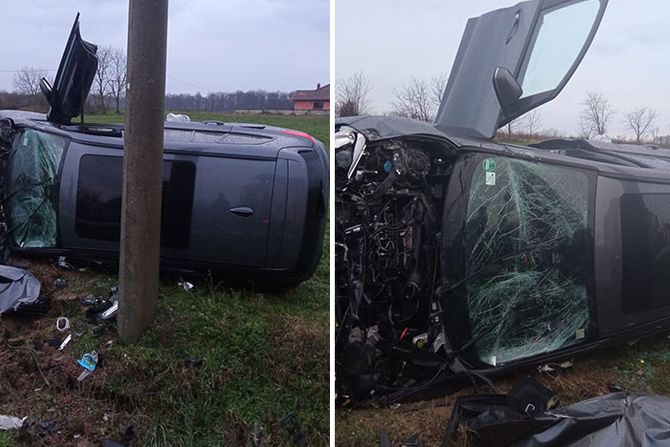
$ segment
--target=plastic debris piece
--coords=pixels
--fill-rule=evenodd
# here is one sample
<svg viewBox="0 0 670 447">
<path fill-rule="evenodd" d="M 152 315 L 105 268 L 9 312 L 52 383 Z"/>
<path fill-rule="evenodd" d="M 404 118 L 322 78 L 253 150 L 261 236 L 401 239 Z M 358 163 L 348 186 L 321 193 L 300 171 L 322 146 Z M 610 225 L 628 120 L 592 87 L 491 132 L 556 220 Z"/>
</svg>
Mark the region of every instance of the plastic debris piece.
<svg viewBox="0 0 670 447">
<path fill-rule="evenodd" d="M 92 371 L 85 370 L 78 376 L 77 381 L 80 382 L 84 380 L 93 373 L 90 372 Z"/>
<path fill-rule="evenodd" d="M 58 289 L 64 289 L 68 284 L 66 279 L 62 277 L 58 277 L 54 282 L 54 286 Z"/>
<path fill-rule="evenodd" d="M 422 444 L 423 445 L 419 439 L 418 434 L 415 434 L 411 436 L 402 444 L 402 447 L 422 447 Z"/>
<path fill-rule="evenodd" d="M 178 283 L 178 285 L 186 291 L 191 291 L 194 287 L 195 286 L 191 283 L 187 281 L 184 281 L 180 279 L 180 280 Z"/>
<path fill-rule="evenodd" d="M 262 442 L 263 428 L 259 421 L 255 421 L 254 424 L 252 434 L 252 443 L 253 447 L 260 447 Z"/>
<path fill-rule="evenodd" d="M 24 431 L 33 438 L 41 438 L 53 433 L 54 429 L 55 423 L 51 421 L 43 421 L 32 418 L 25 418 L 22 430 Z"/>
<path fill-rule="evenodd" d="M 85 297 L 80 298 L 80 304 L 86 307 L 95 305 L 97 303 L 102 301 L 102 297 L 97 297 L 93 295 L 88 295 Z"/>
<path fill-rule="evenodd" d="M 118 307 L 119 305 L 118 301 L 115 301 L 110 307 L 98 315 L 101 320 L 108 320 L 115 317 L 118 311 Z"/>
<path fill-rule="evenodd" d="M 545 373 L 554 372 L 554 371 L 567 369 L 573 366 L 573 361 L 566 361 L 561 363 L 550 363 L 543 365 L 538 366 L 538 371 Z"/>
<path fill-rule="evenodd" d="M 68 318 L 63 316 L 57 318 L 56 323 L 56 329 L 61 332 L 63 332 L 69 329 L 70 329 L 70 322 Z"/>
<path fill-rule="evenodd" d="M 62 351 L 69 343 L 72 339 L 72 335 L 70 333 L 63 341 L 60 346 L 58 351 Z"/>
<path fill-rule="evenodd" d="M 57 265 L 62 268 L 69 270 L 74 270 L 74 266 L 68 262 L 67 261 L 65 256 L 60 256 L 58 260 L 58 261 Z"/>
<path fill-rule="evenodd" d="M 95 351 L 85 354 L 76 362 L 81 366 L 87 370 L 91 372 L 95 371 L 98 361 L 98 353 Z"/>
<path fill-rule="evenodd" d="M 10 430 L 22 428 L 25 418 L 21 418 L 10 416 L 0 415 L 0 430 Z"/>
</svg>

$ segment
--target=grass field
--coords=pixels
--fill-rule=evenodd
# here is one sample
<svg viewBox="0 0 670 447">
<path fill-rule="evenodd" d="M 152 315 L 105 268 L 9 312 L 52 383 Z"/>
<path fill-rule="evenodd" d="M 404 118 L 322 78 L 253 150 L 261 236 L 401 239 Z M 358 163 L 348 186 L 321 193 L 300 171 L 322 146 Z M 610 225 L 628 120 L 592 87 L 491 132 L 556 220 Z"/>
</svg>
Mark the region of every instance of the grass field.
<svg viewBox="0 0 670 447">
<path fill-rule="evenodd" d="M 217 120 L 232 123 L 256 123 L 279 127 L 288 128 L 299 130 L 306 132 L 328 145 L 329 141 L 329 116 L 306 116 L 262 114 L 258 115 L 243 115 L 202 112 L 171 111 L 174 113 L 183 113 L 188 114 L 192 121 Z M 107 114 L 105 115 L 86 115 L 86 122 L 95 123 L 123 123 L 124 116 L 116 114 Z"/>
<path fill-rule="evenodd" d="M 297 431 L 304 433 L 309 445 L 327 445 L 329 440 L 329 245 L 327 237 L 323 246 L 323 256 L 314 277 L 287 293 L 277 295 L 233 288 L 208 278 L 195 283 L 195 288 L 188 292 L 177 286 L 177 278 L 164 277 L 161 281 L 160 313 L 154 325 L 137 345 L 121 346 L 113 330 L 98 336 L 92 334 L 78 299 L 91 293 L 103 293 L 117 281 L 114 274 L 95 272 L 66 272 L 51 263 L 21 260 L 47 285 L 64 275 L 69 286 L 58 293 L 48 315 L 37 318 L 0 317 L 0 414 L 33 417 L 55 423 L 56 431 L 40 441 L 20 439 L 16 433 L 0 432 L 0 447 L 35 443 L 45 445 L 99 445 L 103 439 L 120 439 L 130 425 L 136 434 L 134 445 L 171 446 L 251 445 L 254 435 L 265 445 L 293 445 L 289 430 L 282 428 L 281 419 L 292 413 Z M 194 119 L 259 122 L 306 131 L 328 144 L 328 119 L 290 116 L 245 116 L 191 114 Z M 75 331 L 82 332 L 62 353 L 44 343 L 60 334 L 54 329 L 54 321 L 60 315 L 69 316 Z M 90 350 L 97 350 L 101 357 L 99 368 L 82 383 L 75 381 L 81 370 L 74 360 Z M 120 122 L 122 116 L 89 116 L 88 122 Z"/>
</svg>

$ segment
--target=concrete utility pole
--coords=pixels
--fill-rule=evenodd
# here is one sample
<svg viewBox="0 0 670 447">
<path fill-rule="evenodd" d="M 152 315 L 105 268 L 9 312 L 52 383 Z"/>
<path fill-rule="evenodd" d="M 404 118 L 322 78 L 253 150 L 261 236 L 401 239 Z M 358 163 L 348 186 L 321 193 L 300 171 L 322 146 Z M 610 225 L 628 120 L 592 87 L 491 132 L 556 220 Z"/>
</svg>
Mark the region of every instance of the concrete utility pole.
<svg viewBox="0 0 670 447">
<path fill-rule="evenodd" d="M 163 141 L 168 0 L 129 0 L 128 54 L 128 87 L 124 142 L 123 185 L 119 278 L 120 297 L 117 318 L 119 336 L 125 342 L 131 343 L 139 340 L 156 316 L 158 304 L 160 236 Z"/>
</svg>

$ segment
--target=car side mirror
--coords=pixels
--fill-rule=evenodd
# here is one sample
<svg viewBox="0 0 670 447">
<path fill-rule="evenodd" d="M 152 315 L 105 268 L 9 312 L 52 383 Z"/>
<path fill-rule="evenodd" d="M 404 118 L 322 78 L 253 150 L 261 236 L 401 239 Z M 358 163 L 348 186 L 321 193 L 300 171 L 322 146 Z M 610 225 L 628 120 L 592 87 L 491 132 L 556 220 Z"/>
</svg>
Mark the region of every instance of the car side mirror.
<svg viewBox="0 0 670 447">
<path fill-rule="evenodd" d="M 494 89 L 496 93 L 499 102 L 502 107 L 504 113 L 507 115 L 507 111 L 512 109 L 512 105 L 520 99 L 523 93 L 522 88 L 512 73 L 506 68 L 498 66 L 494 71 L 493 78 Z"/>
<path fill-rule="evenodd" d="M 41 92 L 43 93 L 46 98 L 48 103 L 51 104 L 52 93 L 53 91 L 51 84 L 48 82 L 46 78 L 42 78 L 39 85 L 40 87 Z"/>
</svg>

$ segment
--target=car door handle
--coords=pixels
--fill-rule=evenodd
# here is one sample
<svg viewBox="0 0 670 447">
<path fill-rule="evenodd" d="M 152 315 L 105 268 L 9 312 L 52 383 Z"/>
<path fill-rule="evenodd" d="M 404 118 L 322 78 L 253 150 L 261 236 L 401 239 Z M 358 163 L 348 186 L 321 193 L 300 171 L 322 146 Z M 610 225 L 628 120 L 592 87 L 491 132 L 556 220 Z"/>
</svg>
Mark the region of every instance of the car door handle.
<svg viewBox="0 0 670 447">
<path fill-rule="evenodd" d="M 253 215 L 254 211 L 252 208 L 244 206 L 240 206 L 242 207 L 235 207 L 230 209 L 230 212 L 237 215 L 244 217 L 249 217 Z"/>
</svg>

